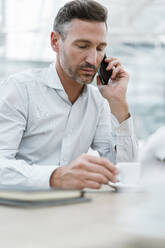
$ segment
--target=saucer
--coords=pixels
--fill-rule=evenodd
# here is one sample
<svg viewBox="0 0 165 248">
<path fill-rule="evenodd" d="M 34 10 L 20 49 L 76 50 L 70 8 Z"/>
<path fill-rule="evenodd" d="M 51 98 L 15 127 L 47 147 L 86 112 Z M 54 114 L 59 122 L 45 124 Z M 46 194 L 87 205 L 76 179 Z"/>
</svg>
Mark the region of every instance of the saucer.
<svg viewBox="0 0 165 248">
<path fill-rule="evenodd" d="M 125 184 L 120 182 L 114 183 L 109 181 L 108 184 L 110 186 L 116 190 L 117 191 L 132 192 L 141 192 L 142 190 L 142 186 L 139 184 Z"/>
</svg>

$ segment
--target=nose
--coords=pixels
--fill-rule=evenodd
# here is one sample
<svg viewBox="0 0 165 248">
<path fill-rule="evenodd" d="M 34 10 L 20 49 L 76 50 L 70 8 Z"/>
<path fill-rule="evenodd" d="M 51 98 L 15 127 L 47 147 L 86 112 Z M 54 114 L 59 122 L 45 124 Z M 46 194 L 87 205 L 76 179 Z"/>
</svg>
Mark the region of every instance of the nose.
<svg viewBox="0 0 165 248">
<path fill-rule="evenodd" d="M 88 51 L 88 53 L 86 57 L 86 62 L 92 65 L 96 66 L 97 64 L 97 51 L 93 49 L 90 51 Z"/>
</svg>

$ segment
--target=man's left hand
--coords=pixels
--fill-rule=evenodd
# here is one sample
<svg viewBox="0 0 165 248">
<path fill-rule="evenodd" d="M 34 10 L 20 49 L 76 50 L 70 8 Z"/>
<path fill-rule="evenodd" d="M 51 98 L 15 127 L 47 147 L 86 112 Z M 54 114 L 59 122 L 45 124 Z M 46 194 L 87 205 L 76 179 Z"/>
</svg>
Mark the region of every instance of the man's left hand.
<svg viewBox="0 0 165 248">
<path fill-rule="evenodd" d="M 108 84 L 109 85 L 102 85 L 99 76 L 97 78 L 97 84 L 100 91 L 103 97 L 107 99 L 110 105 L 111 110 L 112 112 L 116 117 L 120 123 L 125 120 L 129 117 L 128 106 L 126 99 L 126 95 L 129 77 L 128 73 L 126 72 L 118 59 L 113 57 L 105 58 L 105 62 L 108 62 L 107 70 L 108 70 L 112 69 L 113 71 L 111 78 Z"/>
</svg>

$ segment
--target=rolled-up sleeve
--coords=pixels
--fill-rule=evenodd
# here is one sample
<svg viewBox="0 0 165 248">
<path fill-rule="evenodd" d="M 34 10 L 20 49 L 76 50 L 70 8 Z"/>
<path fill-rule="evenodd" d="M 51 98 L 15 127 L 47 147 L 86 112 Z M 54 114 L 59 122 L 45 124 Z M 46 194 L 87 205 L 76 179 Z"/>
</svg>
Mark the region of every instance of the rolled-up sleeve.
<svg viewBox="0 0 165 248">
<path fill-rule="evenodd" d="M 92 145 L 92 149 L 97 150 L 101 156 L 103 156 L 107 158 L 112 162 L 114 163 L 130 161 L 134 161 L 137 159 L 138 149 L 138 144 L 135 133 L 134 134 L 133 122 L 132 117 L 126 120 L 119 124 L 118 120 L 115 117 L 111 112 L 109 106 L 109 105 L 105 100 L 103 105 L 102 103 L 102 108 L 100 112 L 99 120 L 97 126 L 94 139 Z"/>
<path fill-rule="evenodd" d="M 126 120 L 119 124 L 119 123 L 115 117 L 115 116 L 112 115 L 112 131 L 115 148 L 116 154 L 116 162 L 127 162 L 135 161 L 137 160 L 138 150 L 138 143 L 134 130 L 133 122 L 132 117 L 130 117 Z"/>
</svg>

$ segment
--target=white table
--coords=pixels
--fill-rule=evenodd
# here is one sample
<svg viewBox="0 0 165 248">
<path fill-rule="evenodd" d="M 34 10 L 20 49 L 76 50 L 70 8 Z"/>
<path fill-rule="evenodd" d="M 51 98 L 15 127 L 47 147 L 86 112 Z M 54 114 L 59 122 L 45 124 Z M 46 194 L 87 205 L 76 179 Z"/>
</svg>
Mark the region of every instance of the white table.
<svg viewBox="0 0 165 248">
<path fill-rule="evenodd" d="M 124 248 L 124 245 L 129 243 L 131 239 L 135 240 L 135 238 L 129 234 L 124 232 L 124 228 L 120 226 L 116 221 L 121 212 L 131 206 L 133 207 L 141 202 L 146 196 L 142 193 L 115 193 L 109 190 L 108 192 L 90 193 L 87 194 L 88 197 L 93 198 L 91 202 L 76 204 L 72 205 L 27 209 L 0 206 L 0 247 L 5 248 L 47 248 L 52 247 L 59 248 L 92 248 L 90 247 L 99 248 Z M 144 246 L 144 248 L 148 247 L 152 248 L 152 246 Z M 165 241 L 162 241 L 164 245 L 165 248 Z M 138 241 L 141 242 L 141 237 Z M 153 246 L 155 248 L 160 246 Z M 139 247 L 143 247 L 143 246 L 136 246 Z"/>
</svg>

